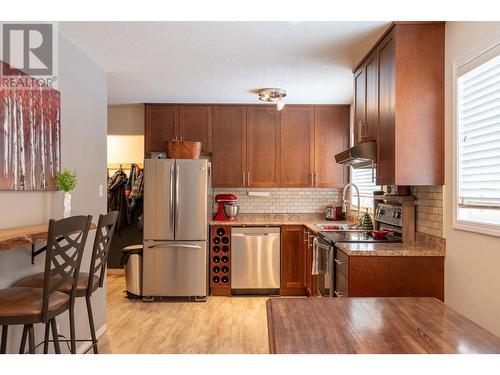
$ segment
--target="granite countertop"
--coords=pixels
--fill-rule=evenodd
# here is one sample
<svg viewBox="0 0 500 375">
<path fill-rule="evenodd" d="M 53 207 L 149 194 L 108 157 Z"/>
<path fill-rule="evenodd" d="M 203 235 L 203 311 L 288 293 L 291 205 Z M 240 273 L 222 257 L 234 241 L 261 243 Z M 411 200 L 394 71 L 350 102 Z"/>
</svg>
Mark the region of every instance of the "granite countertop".
<svg viewBox="0 0 500 375">
<path fill-rule="evenodd" d="M 335 245 L 349 256 L 445 256 L 445 241 L 444 239 L 417 233 L 415 244 L 401 243 L 338 243 Z M 353 220 L 333 221 L 326 220 L 322 214 L 241 214 L 236 221 L 210 221 L 209 225 L 251 226 L 269 226 L 292 225 L 303 225 L 312 233 L 317 234 L 320 230 L 315 224 L 324 224 L 333 225 L 352 224 Z"/>
<path fill-rule="evenodd" d="M 444 247 L 436 245 L 436 246 L 427 245 L 419 243 L 412 244 L 404 243 L 336 243 L 336 247 L 345 253 L 350 256 L 445 256 L 445 251 Z"/>
<path fill-rule="evenodd" d="M 315 224 L 339 225 L 352 223 L 353 222 L 348 220 L 336 221 L 329 221 L 325 219 L 324 215 L 320 214 L 241 214 L 236 221 L 217 221 L 213 220 L 209 221 L 209 225 L 219 225 L 242 226 L 257 226 L 259 225 L 266 226 L 295 225 L 304 225 L 309 230 L 314 233 L 318 233 L 319 229 Z"/>
</svg>

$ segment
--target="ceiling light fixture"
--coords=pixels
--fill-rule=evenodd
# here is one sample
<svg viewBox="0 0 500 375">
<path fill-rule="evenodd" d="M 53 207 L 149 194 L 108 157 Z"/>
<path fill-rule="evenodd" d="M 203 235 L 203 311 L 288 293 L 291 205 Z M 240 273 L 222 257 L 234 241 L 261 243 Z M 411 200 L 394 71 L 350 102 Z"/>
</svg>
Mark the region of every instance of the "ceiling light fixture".
<svg viewBox="0 0 500 375">
<path fill-rule="evenodd" d="M 259 100 L 266 102 L 271 102 L 276 103 L 277 109 L 279 111 L 280 111 L 284 108 L 285 104 L 284 99 L 283 99 L 287 94 L 285 90 L 280 88 L 267 88 L 263 89 L 258 92 L 259 98 Z"/>
</svg>

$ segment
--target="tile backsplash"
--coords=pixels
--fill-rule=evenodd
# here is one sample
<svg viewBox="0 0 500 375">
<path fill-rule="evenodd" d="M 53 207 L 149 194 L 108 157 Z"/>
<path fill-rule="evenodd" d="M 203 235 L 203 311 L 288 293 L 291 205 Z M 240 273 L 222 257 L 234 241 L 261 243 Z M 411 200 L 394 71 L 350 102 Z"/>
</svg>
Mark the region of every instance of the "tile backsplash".
<svg viewBox="0 0 500 375">
<path fill-rule="evenodd" d="M 237 203 L 240 207 L 240 213 L 246 214 L 249 213 L 324 213 L 326 206 L 331 203 L 337 203 L 341 202 L 342 189 L 318 188 L 311 189 L 303 188 L 261 188 L 257 189 L 245 188 L 213 188 L 213 195 L 225 193 L 233 194 L 238 197 Z M 270 192 L 270 197 L 263 197 L 249 196 L 248 192 Z"/>
<path fill-rule="evenodd" d="M 416 205 L 416 231 L 419 232 L 436 236 L 443 237 L 443 186 L 414 186 L 412 189 L 412 193 L 416 199 L 415 203 Z"/>
</svg>

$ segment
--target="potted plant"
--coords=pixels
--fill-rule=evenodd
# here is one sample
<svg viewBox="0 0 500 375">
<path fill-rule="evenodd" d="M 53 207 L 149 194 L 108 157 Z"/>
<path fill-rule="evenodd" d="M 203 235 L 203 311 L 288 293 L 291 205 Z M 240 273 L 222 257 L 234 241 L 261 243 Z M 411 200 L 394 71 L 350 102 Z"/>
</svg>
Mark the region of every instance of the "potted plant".
<svg viewBox="0 0 500 375">
<path fill-rule="evenodd" d="M 57 188 L 64 191 L 64 210 L 63 217 L 65 218 L 71 216 L 71 196 L 70 192 L 76 187 L 77 179 L 75 172 L 70 170 L 66 169 L 62 171 L 55 174 L 55 180 Z"/>
</svg>

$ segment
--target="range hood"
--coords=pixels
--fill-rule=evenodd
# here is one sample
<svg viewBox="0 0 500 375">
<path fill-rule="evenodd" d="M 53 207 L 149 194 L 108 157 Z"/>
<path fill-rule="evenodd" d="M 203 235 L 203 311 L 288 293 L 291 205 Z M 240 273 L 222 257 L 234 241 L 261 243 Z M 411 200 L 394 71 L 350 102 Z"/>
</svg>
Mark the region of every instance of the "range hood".
<svg viewBox="0 0 500 375">
<path fill-rule="evenodd" d="M 358 144 L 340 153 L 335 155 L 335 158 L 337 163 L 351 166 L 356 169 L 357 168 L 364 168 L 371 167 L 376 161 L 376 157 L 377 149 L 375 141 L 371 141 Z"/>
</svg>

